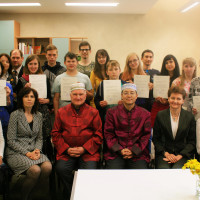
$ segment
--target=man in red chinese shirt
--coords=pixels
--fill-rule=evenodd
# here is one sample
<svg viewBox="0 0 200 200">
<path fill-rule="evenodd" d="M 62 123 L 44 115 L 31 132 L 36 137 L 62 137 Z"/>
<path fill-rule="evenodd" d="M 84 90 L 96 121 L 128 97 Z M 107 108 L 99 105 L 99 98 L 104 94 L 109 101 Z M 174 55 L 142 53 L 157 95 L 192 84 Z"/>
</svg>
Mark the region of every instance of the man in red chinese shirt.
<svg viewBox="0 0 200 200">
<path fill-rule="evenodd" d="M 71 104 L 65 106 L 59 109 L 55 118 L 54 127 L 52 131 L 52 137 L 54 145 L 57 151 L 56 159 L 57 159 L 56 167 L 56 171 L 58 175 L 64 184 L 64 192 L 65 198 L 69 199 L 73 180 L 73 176 L 72 171 L 78 168 L 81 169 L 96 169 L 100 156 L 99 149 L 102 143 L 102 126 L 100 117 L 98 111 L 85 103 L 86 97 L 86 91 L 84 83 L 76 83 L 71 85 L 71 91 L 70 95 L 71 99 Z"/>
</svg>

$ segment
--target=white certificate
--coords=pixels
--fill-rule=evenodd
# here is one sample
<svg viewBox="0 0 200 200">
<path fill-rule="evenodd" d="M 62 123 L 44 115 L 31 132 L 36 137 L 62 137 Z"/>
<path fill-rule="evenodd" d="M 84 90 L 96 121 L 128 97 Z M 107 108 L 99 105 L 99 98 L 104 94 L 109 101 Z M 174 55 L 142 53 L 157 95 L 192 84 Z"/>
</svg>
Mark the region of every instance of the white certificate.
<svg viewBox="0 0 200 200">
<path fill-rule="evenodd" d="M 196 108 L 197 110 L 197 114 L 195 116 L 196 121 L 199 117 L 200 119 L 200 96 L 193 96 L 193 108 Z"/>
<path fill-rule="evenodd" d="M 70 95 L 70 89 L 72 84 L 77 83 L 77 77 L 63 77 L 61 80 L 61 100 L 71 101 L 69 100 L 71 100 Z"/>
<path fill-rule="evenodd" d="M 6 80 L 0 80 L 0 106 L 7 106 L 6 97 L 6 89 L 5 91 L 6 84 Z"/>
<path fill-rule="evenodd" d="M 149 98 L 149 87 L 148 85 L 150 81 L 150 76 L 148 75 L 134 75 L 134 84 L 136 85 L 137 89 L 137 91 L 138 97 L 143 98 Z"/>
<path fill-rule="evenodd" d="M 47 89 L 46 78 L 46 74 L 42 74 L 38 75 L 34 74 L 35 75 L 29 75 L 29 81 L 31 84 L 31 88 L 35 89 L 38 93 L 38 97 L 41 98 L 47 98 Z"/>
<path fill-rule="evenodd" d="M 118 101 L 121 100 L 121 80 L 103 80 L 104 88 L 104 100 L 107 101 L 108 105 L 113 104 L 118 104 Z"/>
<path fill-rule="evenodd" d="M 155 99 L 157 97 L 168 98 L 168 93 L 169 85 L 170 77 L 168 76 L 154 76 L 154 80 L 153 95 Z"/>
</svg>

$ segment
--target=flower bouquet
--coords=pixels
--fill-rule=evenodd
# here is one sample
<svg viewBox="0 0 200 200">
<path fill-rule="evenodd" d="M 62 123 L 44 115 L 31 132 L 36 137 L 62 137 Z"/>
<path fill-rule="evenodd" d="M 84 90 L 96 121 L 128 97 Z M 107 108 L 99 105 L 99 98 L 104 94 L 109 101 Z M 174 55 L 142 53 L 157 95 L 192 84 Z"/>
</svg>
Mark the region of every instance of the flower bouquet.
<svg viewBox="0 0 200 200">
<path fill-rule="evenodd" d="M 196 194 L 199 198 L 200 196 L 200 162 L 197 161 L 197 159 L 190 159 L 192 160 L 188 160 L 187 163 L 186 162 L 182 168 L 183 169 L 190 169 L 191 173 L 195 175 L 197 175 L 196 190 Z"/>
</svg>

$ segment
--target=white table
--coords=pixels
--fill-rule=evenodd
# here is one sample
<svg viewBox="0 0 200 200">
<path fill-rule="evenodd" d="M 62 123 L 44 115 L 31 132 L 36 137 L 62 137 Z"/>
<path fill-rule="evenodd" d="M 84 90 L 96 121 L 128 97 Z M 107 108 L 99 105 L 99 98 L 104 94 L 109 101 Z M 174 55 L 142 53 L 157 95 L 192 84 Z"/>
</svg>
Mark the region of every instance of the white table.
<svg viewBox="0 0 200 200">
<path fill-rule="evenodd" d="M 75 175 L 72 192 L 71 200 L 196 200 L 196 177 L 188 170 L 177 169 L 165 170 L 153 170 L 147 169 L 149 170 L 79 170 Z"/>
</svg>

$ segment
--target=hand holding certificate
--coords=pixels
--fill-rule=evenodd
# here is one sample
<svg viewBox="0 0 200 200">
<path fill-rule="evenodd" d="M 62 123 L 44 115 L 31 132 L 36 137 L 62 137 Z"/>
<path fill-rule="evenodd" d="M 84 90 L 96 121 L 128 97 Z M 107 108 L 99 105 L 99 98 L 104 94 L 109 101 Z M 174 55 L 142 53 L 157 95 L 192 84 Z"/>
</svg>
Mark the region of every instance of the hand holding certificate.
<svg viewBox="0 0 200 200">
<path fill-rule="evenodd" d="M 193 99 L 193 109 L 194 107 L 197 111 L 197 114 L 195 116 L 196 121 L 199 117 L 200 119 L 200 96 L 194 96 L 192 97 Z"/>
<path fill-rule="evenodd" d="M 45 74 L 39 74 L 41 75 L 32 74 L 34 75 L 29 75 L 29 81 L 31 84 L 31 88 L 35 89 L 38 93 L 38 97 L 41 98 L 47 98 L 47 91 L 46 76 Z"/>
<path fill-rule="evenodd" d="M 160 97 L 164 98 L 168 98 L 168 94 L 169 84 L 170 77 L 168 76 L 154 76 L 154 87 L 153 94 L 154 98 Z"/>
<path fill-rule="evenodd" d="M 0 106 L 7 106 L 6 97 L 6 88 L 5 90 L 6 84 L 6 80 L 0 80 Z"/>
<path fill-rule="evenodd" d="M 71 100 L 70 95 L 70 89 L 72 84 L 77 82 L 77 77 L 63 77 L 61 80 L 61 100 L 69 101 Z"/>
<path fill-rule="evenodd" d="M 148 75 L 134 75 L 134 84 L 136 85 L 137 89 L 137 91 L 138 97 L 143 98 L 149 98 L 149 87 L 148 85 L 150 81 L 150 76 Z"/>
<path fill-rule="evenodd" d="M 104 86 L 104 100 L 107 101 L 108 105 L 113 104 L 118 104 L 118 101 L 121 100 L 121 80 L 103 80 Z"/>
</svg>

